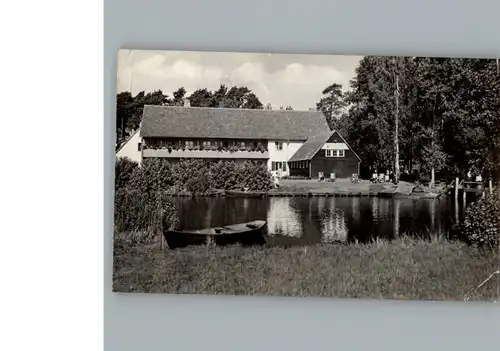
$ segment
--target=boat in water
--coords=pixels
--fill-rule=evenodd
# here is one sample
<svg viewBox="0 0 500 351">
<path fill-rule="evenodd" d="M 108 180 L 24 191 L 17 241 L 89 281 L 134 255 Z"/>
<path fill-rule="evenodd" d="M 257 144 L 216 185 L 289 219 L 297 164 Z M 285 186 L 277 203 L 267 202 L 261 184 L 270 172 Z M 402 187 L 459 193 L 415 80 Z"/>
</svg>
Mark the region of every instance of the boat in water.
<svg viewBox="0 0 500 351">
<path fill-rule="evenodd" d="M 258 220 L 250 222 L 230 225 L 205 229 L 191 230 L 168 230 L 163 233 L 169 248 L 172 249 L 194 245 L 214 245 L 221 246 L 239 244 L 244 246 L 259 245 L 265 244 L 264 232 L 268 222 L 262 220 Z"/>
</svg>

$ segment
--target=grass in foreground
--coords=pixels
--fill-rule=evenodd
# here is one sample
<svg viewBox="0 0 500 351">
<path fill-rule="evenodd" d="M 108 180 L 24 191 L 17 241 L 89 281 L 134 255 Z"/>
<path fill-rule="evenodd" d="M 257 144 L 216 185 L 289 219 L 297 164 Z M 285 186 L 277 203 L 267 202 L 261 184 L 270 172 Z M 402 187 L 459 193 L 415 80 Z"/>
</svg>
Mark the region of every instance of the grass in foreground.
<svg viewBox="0 0 500 351">
<path fill-rule="evenodd" d="M 358 298 L 376 298 L 430 300 L 463 300 L 465 295 L 473 289 L 499 267 L 497 255 L 480 253 L 461 243 L 444 241 L 434 242 L 406 239 L 390 242 L 379 242 L 371 244 L 331 245 L 283 249 L 279 248 L 244 248 L 237 246 L 222 248 L 193 247 L 180 250 L 160 249 L 160 244 L 130 244 L 128 234 L 122 233 L 115 236 L 115 246 L 113 291 L 132 292 L 291 296 L 328 296 Z M 495 300 L 498 281 L 495 277 L 471 295 L 470 300 Z"/>
</svg>

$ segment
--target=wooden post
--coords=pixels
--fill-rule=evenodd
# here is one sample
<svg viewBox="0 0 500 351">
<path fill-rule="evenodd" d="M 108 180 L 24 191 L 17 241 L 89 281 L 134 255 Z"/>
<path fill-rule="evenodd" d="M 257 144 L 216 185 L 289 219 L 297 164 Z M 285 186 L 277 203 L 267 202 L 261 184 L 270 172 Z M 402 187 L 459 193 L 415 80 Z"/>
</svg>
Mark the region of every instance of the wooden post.
<svg viewBox="0 0 500 351">
<path fill-rule="evenodd" d="M 459 179 L 457 176 L 455 180 L 455 184 L 454 191 L 455 199 L 458 199 L 458 193 L 459 183 Z"/>
<path fill-rule="evenodd" d="M 488 186 L 490 195 L 494 194 L 493 193 L 493 190 L 492 181 L 493 180 L 489 179 Z"/>
</svg>

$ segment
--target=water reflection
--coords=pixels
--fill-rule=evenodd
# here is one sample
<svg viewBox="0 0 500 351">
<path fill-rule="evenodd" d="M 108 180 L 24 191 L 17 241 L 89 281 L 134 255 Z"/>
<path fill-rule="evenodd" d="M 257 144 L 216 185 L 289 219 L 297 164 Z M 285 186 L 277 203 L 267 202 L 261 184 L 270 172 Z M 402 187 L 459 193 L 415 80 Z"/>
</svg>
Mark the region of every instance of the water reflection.
<svg viewBox="0 0 500 351">
<path fill-rule="evenodd" d="M 431 200 L 362 198 L 357 197 L 347 198 L 326 197 L 300 198 L 283 197 L 262 199 L 258 198 L 175 198 L 174 202 L 179 213 L 181 229 L 194 229 L 218 226 L 261 219 L 268 221 L 268 234 L 275 242 L 302 245 L 358 240 L 364 242 L 378 238 L 392 239 L 404 235 L 418 235 L 427 237 L 444 235 L 456 221 L 463 219 L 463 202 L 450 198 Z"/>
<path fill-rule="evenodd" d="M 271 201 L 269 205 L 267 214 L 268 228 L 268 234 L 272 236 L 277 235 L 283 235 L 293 237 L 298 237 L 302 236 L 303 230 L 298 214 L 294 210 L 292 206 L 291 198 L 276 198 L 275 201 Z"/>
<path fill-rule="evenodd" d="M 321 232 L 322 242 L 327 243 L 343 241 L 347 241 L 348 234 L 346 216 L 346 211 L 341 208 L 336 208 L 335 198 L 328 198 L 327 206 L 323 213 L 322 219 L 320 221 Z"/>
<path fill-rule="evenodd" d="M 400 227 L 400 210 L 401 200 L 399 199 L 395 199 L 393 200 L 394 206 L 394 226 L 393 235 L 395 238 L 399 237 L 400 231 L 399 233 Z"/>
</svg>

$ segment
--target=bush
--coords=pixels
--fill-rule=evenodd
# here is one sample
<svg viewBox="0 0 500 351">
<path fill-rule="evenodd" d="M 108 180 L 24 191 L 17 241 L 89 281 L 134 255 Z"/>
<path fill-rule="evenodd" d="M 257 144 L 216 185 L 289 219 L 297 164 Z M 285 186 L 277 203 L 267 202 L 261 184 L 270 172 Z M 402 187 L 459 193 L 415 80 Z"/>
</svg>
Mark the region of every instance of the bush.
<svg viewBox="0 0 500 351">
<path fill-rule="evenodd" d="M 130 179 L 132 174 L 138 167 L 138 163 L 126 157 L 121 157 L 116 159 L 115 166 L 115 191 L 126 186 Z"/>
<path fill-rule="evenodd" d="M 186 191 L 193 194 L 205 194 L 215 189 L 236 190 L 247 188 L 256 191 L 268 191 L 272 185 L 272 177 L 265 164 L 253 161 L 246 161 L 240 164 L 233 161 L 223 161 L 213 162 L 197 159 L 184 159 L 172 165 L 165 159 L 145 159 L 140 167 L 135 167 L 130 173 L 125 183 L 129 189 L 134 189 L 146 193 L 162 191 L 172 194 L 176 194 Z"/>
<path fill-rule="evenodd" d="M 245 161 L 247 162 L 243 163 L 241 168 L 236 167 L 235 173 L 241 172 L 241 182 L 244 187 L 250 190 L 259 191 L 268 191 L 272 186 L 272 178 L 271 173 L 267 170 L 267 165 L 259 162 Z"/>
<path fill-rule="evenodd" d="M 131 176 L 128 184 L 130 189 L 136 189 L 142 192 L 147 193 L 167 190 L 174 184 L 174 180 L 172 172 L 172 167 L 168 161 L 168 160 L 161 158 L 144 159 L 140 167 L 135 168 Z"/>
<path fill-rule="evenodd" d="M 210 183 L 214 189 L 220 189 L 231 190 L 240 188 L 239 180 L 236 173 L 235 174 L 236 163 L 231 161 L 220 161 L 216 162 L 212 162 L 210 165 Z"/>
<path fill-rule="evenodd" d="M 473 203 L 466 209 L 464 222 L 455 227 L 456 236 L 463 238 L 467 242 L 475 246 L 482 247 L 486 246 L 498 250 L 500 233 L 500 189 L 497 188 L 492 195 L 488 194 L 484 197 Z"/>
<path fill-rule="evenodd" d="M 173 229 L 178 225 L 179 220 L 174 206 L 166 193 L 162 192 L 154 193 L 152 192 L 146 193 L 136 189 L 125 187 L 120 189 L 115 193 L 114 210 L 114 215 L 115 231 L 120 232 L 142 231 L 148 233 L 155 233 L 162 232 L 163 229 Z"/>
<path fill-rule="evenodd" d="M 200 159 L 186 159 L 180 161 L 172 166 L 173 185 L 179 189 L 183 189 L 195 194 L 202 194 L 208 192 L 211 187 L 210 185 L 209 166 L 208 162 Z"/>
<path fill-rule="evenodd" d="M 209 172 L 210 174 L 210 183 L 213 189 L 238 190 L 245 188 L 256 191 L 268 191 L 272 184 L 272 179 L 271 174 L 268 170 L 266 165 L 260 162 L 250 161 L 246 161 L 243 163 L 236 163 L 233 161 L 219 161 L 211 164 Z"/>
</svg>

